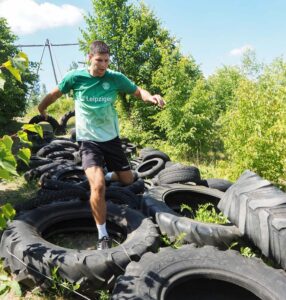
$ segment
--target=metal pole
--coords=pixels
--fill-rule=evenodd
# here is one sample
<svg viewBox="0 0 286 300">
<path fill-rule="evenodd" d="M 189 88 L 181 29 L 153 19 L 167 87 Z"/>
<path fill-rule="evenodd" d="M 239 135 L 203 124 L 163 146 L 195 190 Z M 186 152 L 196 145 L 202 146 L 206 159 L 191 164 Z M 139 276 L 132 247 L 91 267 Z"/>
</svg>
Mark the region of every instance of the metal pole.
<svg viewBox="0 0 286 300">
<path fill-rule="evenodd" d="M 48 47 L 50 55 L 52 65 L 55 81 L 57 85 L 58 83 L 58 82 L 55 69 L 52 55 L 51 46 L 49 39 L 46 39 L 46 44 Z"/>
</svg>

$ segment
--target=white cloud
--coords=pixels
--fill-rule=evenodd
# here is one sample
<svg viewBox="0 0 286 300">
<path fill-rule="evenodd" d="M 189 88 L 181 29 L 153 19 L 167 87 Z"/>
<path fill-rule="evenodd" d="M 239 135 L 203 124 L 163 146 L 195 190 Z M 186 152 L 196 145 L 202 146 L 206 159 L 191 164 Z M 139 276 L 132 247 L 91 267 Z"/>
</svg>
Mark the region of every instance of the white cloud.
<svg viewBox="0 0 286 300">
<path fill-rule="evenodd" d="M 233 49 L 230 51 L 230 55 L 233 56 L 240 56 L 244 53 L 249 50 L 254 50 L 254 47 L 251 45 L 248 44 L 243 46 L 242 47 Z"/>
<path fill-rule="evenodd" d="M 77 24 L 83 19 L 83 10 L 75 6 L 67 4 L 60 5 L 56 5 L 49 2 L 45 2 L 40 4 L 33 0 L 0 0 L 0 17 L 6 18 L 13 32 L 17 34 L 29 34 L 40 30 L 65 26 L 72 26 Z"/>
</svg>

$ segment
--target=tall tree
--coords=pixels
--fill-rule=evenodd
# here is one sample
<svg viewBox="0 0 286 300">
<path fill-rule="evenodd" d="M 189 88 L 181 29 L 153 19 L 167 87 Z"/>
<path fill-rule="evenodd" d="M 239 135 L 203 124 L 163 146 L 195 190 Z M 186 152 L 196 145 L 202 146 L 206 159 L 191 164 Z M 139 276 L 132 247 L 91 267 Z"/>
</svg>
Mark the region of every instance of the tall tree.
<svg viewBox="0 0 286 300">
<path fill-rule="evenodd" d="M 23 115 L 28 103 L 27 99 L 28 93 L 29 88 L 32 87 L 33 83 L 38 77 L 29 70 L 22 74 L 22 82 L 17 81 L 13 75 L 8 71 L 2 68 L 2 71 L 5 76 L 6 80 L 5 85 L 3 90 L 0 89 L 0 124 L 5 124 L 14 117 Z M 0 64 L 8 60 L 8 58 L 14 56 L 18 51 L 18 50 L 14 43 L 17 38 L 11 31 L 7 24 L 7 22 L 4 18 L 0 18 Z"/>
</svg>

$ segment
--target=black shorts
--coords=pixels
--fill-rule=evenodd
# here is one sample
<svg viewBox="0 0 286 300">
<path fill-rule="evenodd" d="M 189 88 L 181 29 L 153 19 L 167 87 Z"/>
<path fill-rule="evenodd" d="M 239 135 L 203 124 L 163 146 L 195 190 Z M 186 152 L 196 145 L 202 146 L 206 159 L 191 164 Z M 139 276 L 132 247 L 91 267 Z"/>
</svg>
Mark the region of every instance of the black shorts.
<svg viewBox="0 0 286 300">
<path fill-rule="evenodd" d="M 92 166 L 107 167 L 108 171 L 126 171 L 131 169 L 129 163 L 123 150 L 121 141 L 119 137 L 117 137 L 109 141 L 103 142 L 87 141 L 83 141 L 79 142 L 80 144 L 80 153 L 82 161 L 82 165 L 84 170 Z"/>
</svg>

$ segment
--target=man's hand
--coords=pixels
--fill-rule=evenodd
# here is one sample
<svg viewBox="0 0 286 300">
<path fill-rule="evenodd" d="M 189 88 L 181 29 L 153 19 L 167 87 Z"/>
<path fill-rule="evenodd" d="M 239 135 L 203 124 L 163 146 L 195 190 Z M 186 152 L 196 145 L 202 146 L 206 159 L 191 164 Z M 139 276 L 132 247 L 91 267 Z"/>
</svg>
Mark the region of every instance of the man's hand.
<svg viewBox="0 0 286 300">
<path fill-rule="evenodd" d="M 163 98 L 159 95 L 152 95 L 150 99 L 150 103 L 151 102 L 157 105 L 161 108 L 163 108 L 165 106 L 165 102 Z"/>
<path fill-rule="evenodd" d="M 162 95 L 155 94 L 157 95 L 152 95 L 147 91 L 139 87 L 138 87 L 134 94 L 134 96 L 135 96 L 142 99 L 142 100 L 146 102 L 150 102 L 157 105 L 161 108 L 163 108 L 165 104 L 165 102 L 161 96 Z"/>
<path fill-rule="evenodd" d="M 58 87 L 57 87 L 45 96 L 39 104 L 38 106 L 38 110 L 41 116 L 42 115 L 47 121 L 48 115 L 46 111 L 47 107 L 53 103 L 59 98 L 63 95 L 62 94 Z"/>
<path fill-rule="evenodd" d="M 44 119 L 45 120 L 49 119 L 48 118 L 48 115 L 46 111 L 47 110 L 44 110 L 40 112 L 40 114 Z"/>
</svg>

